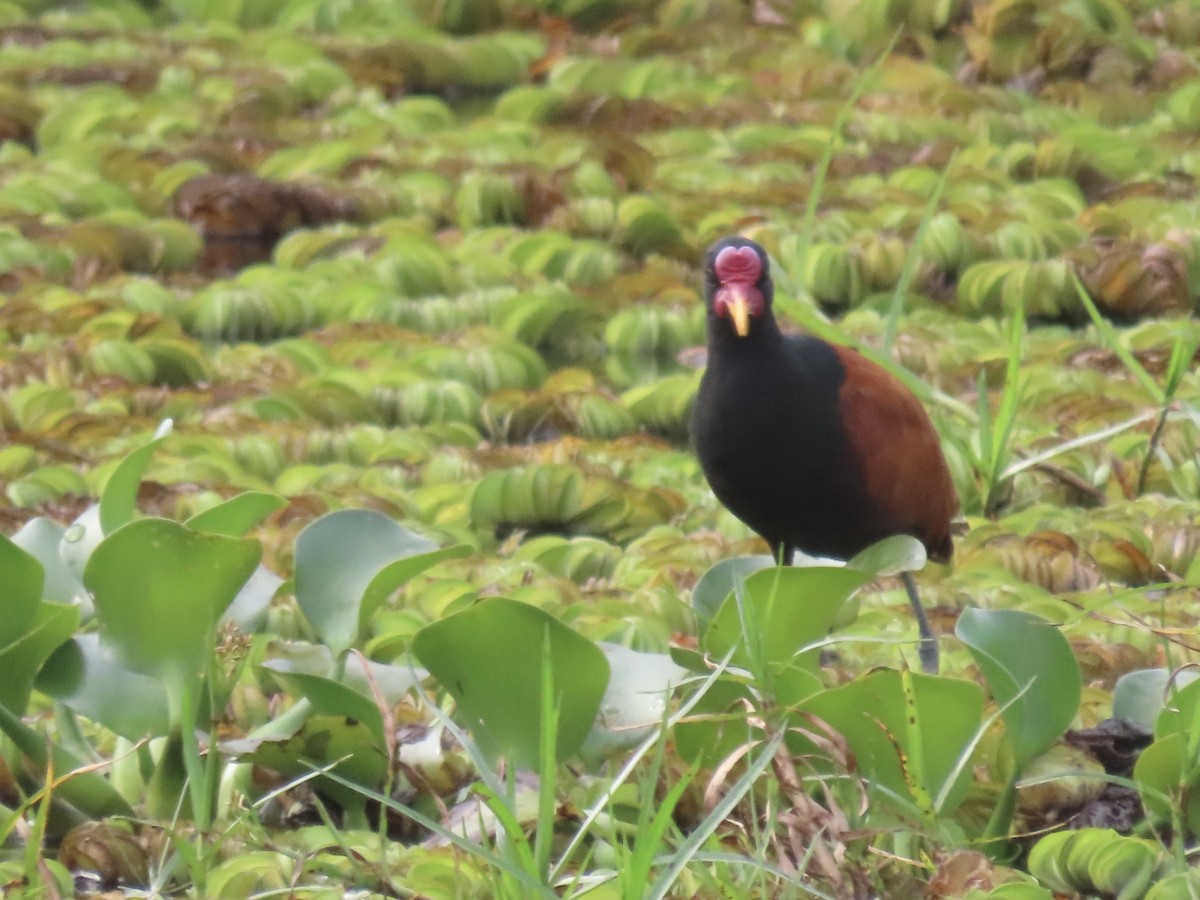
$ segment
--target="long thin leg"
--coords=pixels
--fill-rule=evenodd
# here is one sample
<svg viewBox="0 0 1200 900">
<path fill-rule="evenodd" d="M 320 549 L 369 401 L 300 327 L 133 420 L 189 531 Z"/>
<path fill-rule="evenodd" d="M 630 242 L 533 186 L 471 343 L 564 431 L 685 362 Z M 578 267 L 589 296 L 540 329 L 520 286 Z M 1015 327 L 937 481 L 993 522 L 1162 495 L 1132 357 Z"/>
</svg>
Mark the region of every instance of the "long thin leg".
<svg viewBox="0 0 1200 900">
<path fill-rule="evenodd" d="M 939 648 L 936 637 L 931 628 L 921 604 L 916 584 L 911 572 L 902 572 L 902 579 L 917 620 L 918 628 L 921 641 L 918 649 L 923 671 L 929 674 L 937 674 L 939 669 Z"/>
</svg>

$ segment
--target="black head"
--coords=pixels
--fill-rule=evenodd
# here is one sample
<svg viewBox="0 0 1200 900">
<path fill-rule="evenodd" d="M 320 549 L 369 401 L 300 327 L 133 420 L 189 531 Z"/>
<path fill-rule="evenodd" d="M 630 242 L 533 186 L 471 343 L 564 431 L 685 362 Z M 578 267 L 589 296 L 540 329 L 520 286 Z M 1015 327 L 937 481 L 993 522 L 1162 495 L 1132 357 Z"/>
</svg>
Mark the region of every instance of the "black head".
<svg viewBox="0 0 1200 900">
<path fill-rule="evenodd" d="M 757 319 L 770 316 L 774 289 L 770 274 L 769 259 L 761 246 L 749 239 L 735 236 L 720 239 L 708 249 L 705 259 L 705 297 L 710 317 L 725 321 L 715 324 L 727 324 L 731 331 L 741 337 L 749 335 Z"/>
</svg>

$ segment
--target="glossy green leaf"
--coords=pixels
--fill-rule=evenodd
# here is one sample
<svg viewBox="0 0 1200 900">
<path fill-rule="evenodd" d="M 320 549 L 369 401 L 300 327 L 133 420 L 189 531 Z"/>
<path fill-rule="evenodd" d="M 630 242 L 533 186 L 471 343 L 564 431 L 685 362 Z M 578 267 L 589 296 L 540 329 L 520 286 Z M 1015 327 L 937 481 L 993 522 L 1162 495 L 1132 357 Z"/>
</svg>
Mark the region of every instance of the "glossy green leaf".
<svg viewBox="0 0 1200 900">
<path fill-rule="evenodd" d="M 235 755 L 240 761 L 254 762 L 290 777 L 309 775 L 313 768 L 336 763 L 333 771 L 350 782 L 368 787 L 375 787 L 382 783 L 387 771 L 388 762 L 385 753 L 377 744 L 369 726 L 358 720 L 344 715 L 315 715 L 306 720 L 296 733 L 287 738 L 259 740 L 249 738 L 226 742 L 222 747 L 223 752 Z M 321 790 L 348 807 L 360 806 L 363 798 L 354 791 L 326 778 L 318 777 L 315 782 Z"/>
<path fill-rule="evenodd" d="M 81 634 L 60 646 L 43 667 L 35 684 L 39 690 L 83 716 L 132 741 L 147 737 L 167 734 L 169 723 L 167 695 L 161 680 L 128 670 L 114 661 L 110 650 L 103 645 L 96 634 Z"/>
<path fill-rule="evenodd" d="M 1006 727 L 1006 737 L 1011 746 L 1018 771 L 1051 746 L 1065 731 L 1078 711 L 1082 691 L 1079 667 L 1069 643 L 1059 629 L 1037 615 L 1018 610 L 986 610 L 968 607 L 959 617 L 955 633 L 967 646 L 983 674 L 994 701 L 1001 708 Z"/>
<path fill-rule="evenodd" d="M 125 664 L 142 673 L 175 679 L 192 679 L 199 673 L 206 655 L 213 650 L 215 625 L 257 566 L 263 550 L 257 541 L 197 533 L 166 519 L 143 519 L 126 525 L 107 537 L 95 550 L 84 573 L 84 582 L 93 593 L 102 634 Z"/>
<path fill-rule="evenodd" d="M 74 606 L 39 602 L 24 633 L 0 649 L 0 702 L 17 714 L 24 713 L 33 683 L 43 665 L 55 650 L 70 638 L 79 624 L 80 610 Z"/>
<path fill-rule="evenodd" d="M 1155 883 L 1146 893 L 1143 900 L 1196 900 L 1200 895 L 1200 870 L 1193 868 L 1185 872 L 1176 873 L 1163 878 Z"/>
<path fill-rule="evenodd" d="M 1154 730 L 1155 737 L 1160 738 L 1173 733 L 1188 734 L 1193 744 L 1200 745 L 1200 680 L 1193 678 L 1184 685 L 1179 687 L 1165 698 L 1163 708 L 1157 719 Z"/>
<path fill-rule="evenodd" d="M 600 648 L 608 661 L 611 674 L 595 721 L 580 752 L 584 759 L 600 759 L 618 750 L 635 745 L 662 722 L 671 690 L 690 674 L 687 670 L 674 663 L 669 655 L 639 652 L 616 644 L 600 643 Z"/>
<path fill-rule="evenodd" d="M 753 694 L 747 686 L 731 679 L 723 679 L 715 681 L 703 696 L 699 698 L 687 719 L 678 723 L 672 733 L 677 753 L 687 762 L 712 767 L 719 765 L 726 758 L 751 742 L 763 740 L 762 726 L 748 714 L 748 704 L 753 702 Z"/>
<path fill-rule="evenodd" d="M 82 584 L 87 563 L 95 549 L 106 536 L 101 526 L 100 508 L 97 504 L 91 506 L 78 516 L 64 532 L 59 552 L 61 558 L 69 573 Z"/>
<path fill-rule="evenodd" d="M 1000 900 L 1055 900 L 1054 895 L 1044 888 L 1033 884 L 1017 882 L 1002 885 L 990 891 L 976 900 Z M 974 893 L 967 897 L 974 898 Z"/>
<path fill-rule="evenodd" d="M 483 752 L 493 759 L 505 758 L 516 767 L 538 769 L 541 712 L 542 648 L 548 647 L 558 718 L 556 756 L 561 761 L 577 751 L 590 731 L 611 673 L 603 652 L 593 643 L 538 608 L 506 598 L 492 597 L 425 627 L 414 637 L 413 652 L 457 702 L 459 710 Z"/>
<path fill-rule="evenodd" d="M 90 616 L 91 604 L 83 585 L 67 566 L 61 554 L 64 536 L 68 530 L 62 525 L 44 517 L 37 517 L 26 523 L 12 538 L 12 542 L 37 560 L 44 571 L 44 584 L 42 588 L 42 598 L 56 603 L 78 603 L 85 608 L 85 618 Z"/>
<path fill-rule="evenodd" d="M 1170 695 L 1200 679 L 1200 673 L 1185 669 L 1173 673 L 1166 669 L 1143 669 L 1126 673 L 1119 678 L 1113 690 L 1113 716 L 1129 722 L 1148 734 L 1155 733 L 1155 725 Z"/>
<path fill-rule="evenodd" d="M 0 571 L 3 575 L 3 585 L 0 589 L 0 606 L 5 612 L 0 618 L 0 648 L 4 648 L 25 634 L 32 623 L 43 594 L 44 575 L 43 569 L 38 560 L 4 536 L 0 534 Z"/>
<path fill-rule="evenodd" d="M 462 544 L 438 550 L 435 543 L 406 529 L 382 514 L 367 510 L 345 510 L 326 515 L 306 527 L 297 539 L 295 578 L 297 602 L 319 636 L 337 654 L 350 647 L 360 638 L 361 630 L 379 604 L 394 590 L 409 579 L 442 560 L 465 555 L 470 549 Z"/>
<path fill-rule="evenodd" d="M 819 717 L 845 736 L 854 754 L 860 773 L 870 782 L 921 808 L 930 816 L 950 813 L 961 804 L 972 783 L 971 746 L 982 721 L 983 691 L 977 684 L 966 680 L 879 669 L 855 681 L 811 696 L 800 704 L 800 711 Z M 820 753 L 808 740 L 794 740 L 793 751 Z M 907 699 L 904 678 L 910 678 L 911 705 Z"/>
<path fill-rule="evenodd" d="M 45 773 L 48 761 L 52 760 L 54 771 L 58 777 L 85 767 L 85 763 L 58 745 L 47 741 L 45 735 L 24 724 L 18 716 L 0 704 L 0 728 L 27 759 L 29 768 L 34 771 Z M 133 810 L 102 774 L 92 771 L 81 772 L 55 786 L 55 795 L 86 815 L 98 819 L 110 816 L 134 816 Z"/>
<path fill-rule="evenodd" d="M 738 645 L 733 664 L 747 666 L 757 659 L 768 665 L 791 664 L 800 649 L 823 640 L 842 607 L 853 593 L 871 579 L 866 573 L 838 566 L 811 566 L 807 567 L 773 567 L 753 573 L 721 605 L 704 635 L 703 646 L 711 655 L 720 658 Z M 814 648 L 800 655 L 793 664 L 815 671 L 819 663 L 819 649 Z"/>
<path fill-rule="evenodd" d="M 1180 731 L 1176 731 L 1159 738 L 1141 752 L 1135 764 L 1133 775 L 1147 813 L 1153 820 L 1168 825 L 1172 825 L 1175 815 L 1179 816 L 1185 828 L 1192 834 L 1200 834 L 1200 764 L 1195 755 L 1196 750 L 1194 737 Z"/>
<path fill-rule="evenodd" d="M 244 584 L 222 616 L 221 622 L 231 622 L 244 633 L 254 633 L 260 631 L 266 623 L 268 610 L 275 595 L 284 581 L 264 566 L 259 565 L 248 581 Z"/>
<path fill-rule="evenodd" d="M 110 534 L 131 520 L 136 505 L 137 495 L 143 474 L 153 452 L 171 430 L 172 426 L 171 420 L 165 420 L 153 438 L 130 453 L 120 462 L 109 478 L 100 496 L 100 523 L 105 535 Z"/>
<path fill-rule="evenodd" d="M 274 512 L 287 505 L 287 501 L 278 495 L 261 492 L 248 491 L 237 495 L 188 519 L 184 524 L 193 531 L 237 537 L 244 535 Z"/>
<path fill-rule="evenodd" d="M 732 557 L 721 560 L 705 571 L 693 588 L 691 598 L 692 607 L 701 623 L 706 624 L 714 617 L 721 606 L 734 590 L 735 585 L 742 583 L 749 575 L 762 569 L 774 566 L 776 561 L 766 555 Z"/>
<path fill-rule="evenodd" d="M 373 700 L 352 688 L 330 678 L 301 672 L 289 671 L 289 667 L 279 661 L 272 661 L 264 664 L 264 668 L 269 669 L 274 677 L 293 693 L 307 698 L 317 715 L 340 715 L 358 721 L 365 725 L 377 748 L 385 747 L 382 714 Z"/>
<path fill-rule="evenodd" d="M 873 544 L 857 554 L 846 563 L 847 567 L 878 577 L 919 570 L 925 565 L 927 557 L 924 545 L 917 539 L 908 535 L 894 535 Z"/>
</svg>

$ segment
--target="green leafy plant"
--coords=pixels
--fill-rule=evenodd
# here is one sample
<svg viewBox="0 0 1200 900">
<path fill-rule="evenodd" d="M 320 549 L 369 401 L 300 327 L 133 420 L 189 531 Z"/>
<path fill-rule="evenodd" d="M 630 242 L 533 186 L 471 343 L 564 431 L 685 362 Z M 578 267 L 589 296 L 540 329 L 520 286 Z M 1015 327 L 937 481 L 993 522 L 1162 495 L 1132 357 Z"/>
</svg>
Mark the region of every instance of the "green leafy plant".
<svg viewBox="0 0 1200 900">
<path fill-rule="evenodd" d="M 993 610 L 967 609 L 961 614 L 955 631 L 971 651 L 1005 723 L 1004 741 L 1012 757 L 1012 772 L 1004 786 L 984 835 L 989 841 L 1006 839 L 1013 815 L 1018 778 L 1031 762 L 1060 738 L 1077 713 L 1082 689 L 1078 664 L 1062 632 L 1038 616 L 1018 610 Z"/>
</svg>

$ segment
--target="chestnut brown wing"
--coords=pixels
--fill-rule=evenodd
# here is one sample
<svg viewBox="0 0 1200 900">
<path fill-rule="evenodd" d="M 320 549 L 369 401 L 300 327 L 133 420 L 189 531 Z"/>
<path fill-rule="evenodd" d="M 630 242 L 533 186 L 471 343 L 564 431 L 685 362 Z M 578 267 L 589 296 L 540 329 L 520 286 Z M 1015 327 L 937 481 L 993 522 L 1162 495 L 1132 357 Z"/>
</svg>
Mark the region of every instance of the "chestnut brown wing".
<svg viewBox="0 0 1200 900">
<path fill-rule="evenodd" d="M 946 562 L 952 554 L 951 521 L 958 508 L 958 500 L 938 435 L 922 405 L 907 387 L 890 373 L 852 349 L 840 346 L 835 348 L 845 374 L 838 396 L 839 413 L 852 464 L 861 474 L 866 495 L 874 502 L 884 532 L 911 534 L 922 541 L 931 560 Z"/>
</svg>

